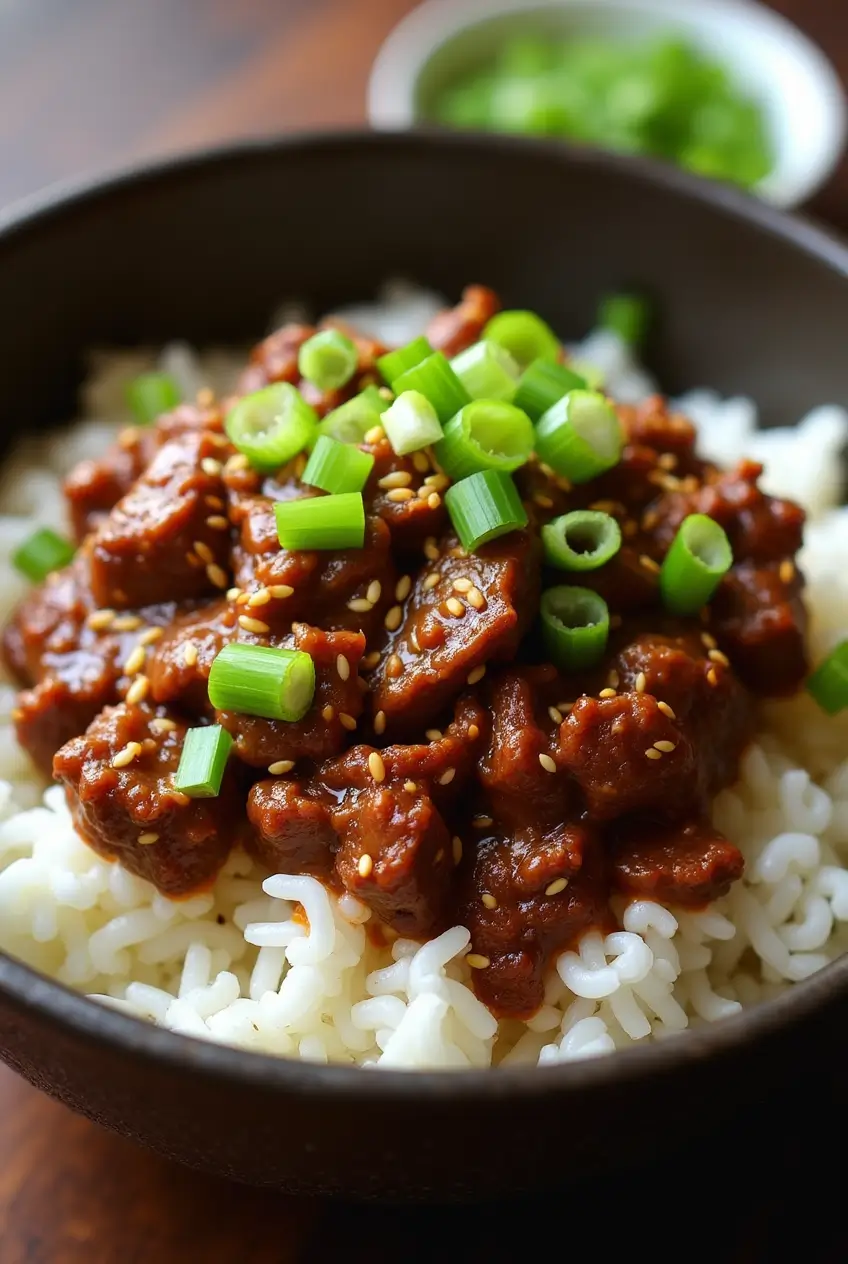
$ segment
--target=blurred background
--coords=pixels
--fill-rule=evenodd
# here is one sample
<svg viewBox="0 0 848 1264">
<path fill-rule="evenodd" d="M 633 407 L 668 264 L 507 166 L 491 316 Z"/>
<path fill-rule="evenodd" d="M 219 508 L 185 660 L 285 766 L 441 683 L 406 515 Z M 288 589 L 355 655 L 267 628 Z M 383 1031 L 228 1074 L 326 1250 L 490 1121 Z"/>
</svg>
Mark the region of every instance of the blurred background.
<svg viewBox="0 0 848 1264">
<path fill-rule="evenodd" d="M 0 210 L 58 181 L 82 179 L 140 160 L 243 137 L 365 123 L 368 118 L 398 126 L 419 120 L 597 142 L 628 152 L 647 153 L 749 188 L 775 202 L 804 204 L 817 218 L 848 232 L 848 171 L 843 150 L 844 84 L 848 78 L 848 21 L 845 0 L 780 0 L 761 6 L 725 0 L 620 0 L 626 7 L 652 10 L 638 30 L 611 0 L 550 0 L 540 24 L 519 0 L 431 0 L 376 58 L 393 28 L 415 8 L 411 0 L 0 0 Z M 438 1239 L 472 1230 L 476 1249 L 464 1251 L 463 1261 L 499 1259 L 497 1225 L 483 1208 L 453 1213 L 413 1224 L 414 1213 L 334 1208 L 216 1184 L 155 1159 L 46 1100 L 4 1068 L 0 1070 L 0 1248 L 1 1264 L 110 1264 L 114 1261 L 279 1261 L 371 1258 L 375 1241 L 391 1244 L 403 1235 L 405 1259 L 433 1259 Z M 781 1208 L 750 1196 L 744 1207 L 723 1210 L 724 1249 L 717 1259 L 748 1261 L 783 1258 Z M 525 10 L 520 21 L 466 31 L 511 6 Z M 524 1222 L 540 1223 L 542 1209 L 524 1208 Z M 811 1245 L 807 1259 L 844 1258 L 843 1252 L 817 1254 Z M 790 1144 L 775 1164 L 791 1163 Z M 775 13 L 795 26 L 774 26 Z"/>
</svg>

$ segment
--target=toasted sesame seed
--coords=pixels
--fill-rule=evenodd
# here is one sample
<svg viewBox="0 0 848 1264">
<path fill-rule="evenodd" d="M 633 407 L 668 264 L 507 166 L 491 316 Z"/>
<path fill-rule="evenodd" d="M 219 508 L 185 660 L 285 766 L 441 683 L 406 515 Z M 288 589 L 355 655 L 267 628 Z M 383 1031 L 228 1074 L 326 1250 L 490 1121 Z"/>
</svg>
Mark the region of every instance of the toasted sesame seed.
<svg viewBox="0 0 848 1264">
<path fill-rule="evenodd" d="M 404 668 L 401 658 L 396 653 L 391 655 L 387 661 L 386 668 L 386 675 L 390 678 L 396 679 L 403 674 Z"/>
<path fill-rule="evenodd" d="M 613 687 L 608 687 L 601 690 L 599 694 L 599 698 L 610 698 L 616 696 L 616 691 Z"/>
<path fill-rule="evenodd" d="M 610 499 L 601 499 L 591 503 L 588 508 L 592 511 L 601 512 L 612 515 L 619 511 L 623 512 L 624 508 L 620 503 Z"/>
<path fill-rule="evenodd" d="M 570 480 L 564 476 L 558 476 L 556 479 L 556 486 L 561 490 L 565 492 L 570 492 L 572 489 L 572 484 Z"/>
<path fill-rule="evenodd" d="M 207 576 L 214 586 L 222 590 L 226 590 L 229 582 L 227 575 L 223 568 L 216 563 L 212 563 L 206 566 L 206 572 Z"/>
<path fill-rule="evenodd" d="M 472 589 L 472 584 L 470 580 L 466 578 L 461 578 L 454 580 L 452 586 L 454 591 L 462 594 L 466 594 Z"/>
<path fill-rule="evenodd" d="M 670 719 L 674 720 L 676 719 L 676 715 L 670 705 L 664 701 L 659 701 L 657 704 L 659 710 Z"/>
<path fill-rule="evenodd" d="M 134 675 L 142 669 L 145 663 L 145 648 L 140 645 L 136 645 L 126 660 L 123 666 L 124 673 L 129 676 Z"/>
<path fill-rule="evenodd" d="M 236 599 L 236 604 L 242 606 L 247 605 L 250 598 L 250 594 L 244 591 L 241 591 Z"/>
<path fill-rule="evenodd" d="M 481 901 L 486 908 L 492 910 L 496 909 L 498 906 L 498 902 L 495 896 L 488 892 L 484 892 L 481 896 Z"/>
<path fill-rule="evenodd" d="M 726 655 L 721 651 L 717 649 L 710 649 L 708 653 L 708 657 L 712 662 L 717 663 L 726 667 L 730 667 L 730 661 Z"/>
<path fill-rule="evenodd" d="M 426 502 L 428 507 L 432 510 L 438 509 L 442 503 L 440 495 L 436 492 L 433 492 L 428 495 Z"/>
<path fill-rule="evenodd" d="M 675 469 L 678 463 L 678 459 L 676 455 L 672 453 L 663 453 L 658 459 L 657 464 L 660 468 L 666 471 L 671 471 Z"/>
<path fill-rule="evenodd" d="M 347 681 L 350 676 L 350 664 L 348 659 L 343 654 L 338 654 L 336 662 L 337 673 L 342 681 Z"/>
<path fill-rule="evenodd" d="M 711 686 L 716 687 L 719 683 L 717 674 L 714 667 L 710 667 L 706 673 L 706 677 Z"/>
<path fill-rule="evenodd" d="M 385 437 L 385 431 L 381 425 L 377 425 L 367 430 L 364 436 L 364 442 L 370 445 L 374 445 L 380 443 Z"/>
<path fill-rule="evenodd" d="M 411 591 L 412 581 L 410 575 L 404 575 L 397 583 L 395 589 L 395 595 L 396 601 L 401 602 L 405 601 Z"/>
<path fill-rule="evenodd" d="M 626 519 L 623 523 L 621 527 L 622 532 L 625 538 L 631 538 L 638 534 L 639 530 L 639 525 L 635 519 Z"/>
<path fill-rule="evenodd" d="M 451 597 L 446 600 L 444 604 L 449 613 L 455 617 L 460 618 L 464 616 L 466 609 L 465 605 L 457 598 Z"/>
<path fill-rule="evenodd" d="M 468 603 L 476 610 L 481 611 L 487 608 L 487 602 L 482 592 L 475 586 L 468 591 L 467 598 Z"/>
<path fill-rule="evenodd" d="M 116 631 L 133 631 L 138 629 L 143 626 L 143 621 L 138 615 L 121 615 L 115 617 L 112 621 L 112 629 Z"/>
<path fill-rule="evenodd" d="M 138 644 L 142 646 L 148 646 L 160 640 L 164 634 L 163 628 L 159 627 L 148 627 L 139 638 Z"/>
<path fill-rule="evenodd" d="M 137 840 L 138 844 L 144 846 L 151 845 L 157 842 L 160 836 L 158 832 L 152 831 L 140 834 Z"/>
<path fill-rule="evenodd" d="M 430 462 L 426 454 L 420 450 L 412 454 L 412 459 L 413 465 L 418 473 L 426 473 L 430 468 Z"/>
<path fill-rule="evenodd" d="M 333 706 L 327 703 L 322 710 L 322 718 L 327 722 L 332 721 L 335 715 L 335 710 Z"/>
<path fill-rule="evenodd" d="M 474 817 L 472 823 L 475 828 L 483 829 L 488 828 L 493 824 L 493 817 L 482 814 Z"/>
<path fill-rule="evenodd" d="M 456 768 L 448 768 L 437 780 L 439 784 L 443 786 L 449 784 L 454 780 L 456 773 Z"/>
<path fill-rule="evenodd" d="M 614 669 L 609 672 L 607 680 L 608 686 L 617 689 L 620 683 L 619 673 Z"/>
<path fill-rule="evenodd" d="M 265 634 L 269 632 L 270 628 L 268 624 L 262 621 L 246 615 L 241 615 L 238 619 L 239 625 L 245 630 L 251 633 L 259 635 Z"/>
<path fill-rule="evenodd" d="M 116 769 L 122 768 L 127 766 L 142 753 L 142 744 L 136 741 L 130 741 L 123 749 L 116 753 L 111 762 L 111 766 Z"/>
<path fill-rule="evenodd" d="M 465 958 L 466 963 L 473 969 L 484 969 L 489 967 L 490 963 L 490 959 L 483 955 L 475 953 L 469 953 Z"/>
<path fill-rule="evenodd" d="M 291 760 L 280 760 L 273 763 L 268 766 L 268 772 L 272 775 L 284 775 L 291 771 L 295 765 L 295 761 Z"/>
<path fill-rule="evenodd" d="M 380 661 L 380 655 L 379 651 L 372 651 L 363 657 L 361 665 L 366 670 L 372 670 L 377 667 Z"/>
<path fill-rule="evenodd" d="M 143 701 L 149 691 L 150 683 L 146 675 L 137 675 L 126 694 L 125 701 L 130 705 L 135 705 Z"/>
<path fill-rule="evenodd" d="M 546 494 L 540 491 L 534 492 L 533 499 L 534 503 L 543 508 L 548 509 L 553 508 L 554 504 L 553 498 Z"/>
<path fill-rule="evenodd" d="M 165 717 L 154 717 L 149 723 L 149 728 L 154 732 L 158 734 L 163 734 L 174 731 L 177 727 L 175 722 L 169 718 Z"/>
<path fill-rule="evenodd" d="M 223 510 L 225 503 L 221 498 L 215 495 L 206 495 L 203 499 L 206 506 L 214 510 Z"/>
<path fill-rule="evenodd" d="M 539 471 L 549 478 L 556 478 L 556 472 L 551 466 L 543 462 L 539 462 Z"/>
<path fill-rule="evenodd" d="M 87 618 L 86 622 L 88 627 L 93 630 L 98 631 L 105 630 L 110 627 L 115 616 L 115 611 L 111 609 L 101 609 L 91 613 Z"/>
<path fill-rule="evenodd" d="M 550 755 L 543 753 L 538 756 L 539 763 L 544 770 L 550 773 L 555 773 L 557 769 L 556 763 Z"/>
<path fill-rule="evenodd" d="M 668 740 L 659 740 L 654 743 L 654 748 L 662 753 L 671 753 L 675 748 L 675 743 Z"/>
<path fill-rule="evenodd" d="M 402 470 L 397 470 L 389 473 L 378 480 L 378 486 L 382 489 L 392 489 L 408 487 L 412 481 L 412 476 L 408 471 Z"/>
<path fill-rule="evenodd" d="M 365 598 L 355 598 L 347 602 L 347 608 L 356 613 L 369 613 L 373 608 L 372 603 Z"/>
<path fill-rule="evenodd" d="M 206 457 L 201 460 L 201 467 L 204 473 L 212 477 L 219 476 L 222 471 L 222 463 L 218 460 L 210 457 Z"/>
<path fill-rule="evenodd" d="M 472 670 L 466 678 L 469 685 L 473 685 L 482 680 L 486 673 L 486 665 L 482 664 Z"/>
<path fill-rule="evenodd" d="M 639 561 L 643 568 L 653 573 L 658 573 L 661 569 L 659 565 L 656 561 L 645 554 L 639 556 Z"/>
<path fill-rule="evenodd" d="M 422 587 L 426 592 L 432 589 L 439 583 L 441 576 L 436 572 L 430 572 L 423 581 Z"/>
<path fill-rule="evenodd" d="M 425 731 L 425 735 L 430 742 L 437 742 L 443 739 L 443 731 L 436 728 L 430 728 Z"/>
<path fill-rule="evenodd" d="M 662 753 L 652 747 L 646 750 L 645 754 L 647 758 L 653 760 L 657 760 L 662 758 Z"/>
<path fill-rule="evenodd" d="M 370 876 L 373 869 L 373 859 L 367 852 L 360 857 L 357 866 L 358 875 L 364 879 Z"/>
<path fill-rule="evenodd" d="M 214 394 L 210 387 L 203 387 L 197 391 L 196 400 L 197 405 L 201 408 L 210 408 L 214 402 Z"/>
<path fill-rule="evenodd" d="M 553 896 L 562 892 L 568 885 L 568 879 L 561 876 L 551 882 L 545 890 L 545 896 Z"/>
<path fill-rule="evenodd" d="M 424 553 L 427 558 L 432 561 L 438 560 L 440 554 L 435 537 L 428 537 L 425 541 L 423 548 Z"/>
<path fill-rule="evenodd" d="M 198 659 L 198 650 L 196 645 L 191 642 L 185 642 L 183 649 L 183 659 L 186 666 L 191 667 L 197 663 Z"/>
<path fill-rule="evenodd" d="M 701 638 L 702 644 L 708 649 L 717 649 L 717 641 L 709 632 L 701 632 Z"/>
<path fill-rule="evenodd" d="M 786 559 L 781 562 L 779 569 L 779 577 L 781 582 L 788 585 L 792 582 L 795 576 L 795 566 L 791 559 Z"/>
<path fill-rule="evenodd" d="M 463 848 L 462 839 L 458 836 L 454 836 L 452 839 L 452 854 L 455 865 L 459 865 L 462 858 Z"/>
<path fill-rule="evenodd" d="M 273 599 L 285 599 L 293 595 L 295 589 L 291 586 L 286 584 L 269 585 L 269 590 Z"/>
<path fill-rule="evenodd" d="M 366 592 L 367 600 L 373 605 L 379 601 L 382 593 L 382 583 L 378 580 L 373 580 L 369 585 Z"/>
<path fill-rule="evenodd" d="M 467 736 L 470 741 L 476 741 L 479 736 L 480 731 L 477 724 L 472 723 L 468 727 L 467 732 Z"/>
<path fill-rule="evenodd" d="M 375 781 L 379 783 L 385 781 L 386 772 L 385 765 L 382 757 L 377 751 L 373 751 L 369 754 L 368 761 L 368 765 L 371 775 Z"/>
<path fill-rule="evenodd" d="M 385 732 L 386 724 L 386 714 L 384 710 L 379 710 L 374 717 L 373 727 L 376 734 L 381 735 Z"/>
<path fill-rule="evenodd" d="M 557 708 L 565 715 L 569 715 L 575 705 L 574 701 L 561 701 L 557 703 Z"/>
<path fill-rule="evenodd" d="M 430 475 L 424 479 L 424 486 L 438 492 L 442 491 L 448 488 L 450 484 L 450 480 L 442 473 L 436 473 Z"/>
<path fill-rule="evenodd" d="M 636 677 L 635 684 L 635 688 L 636 692 L 641 693 L 645 692 L 647 681 L 644 671 L 640 671 Z"/>
<path fill-rule="evenodd" d="M 229 521 L 224 515 L 211 515 L 206 520 L 206 524 L 210 529 L 219 530 L 225 530 L 229 528 Z"/>
<path fill-rule="evenodd" d="M 343 727 L 348 731 L 355 731 L 357 726 L 357 720 L 348 713 L 339 712 L 339 721 Z"/>
<path fill-rule="evenodd" d="M 554 706 L 550 706 L 548 709 L 549 718 L 550 717 L 554 724 L 560 724 L 563 718 L 561 713 L 558 708 Z"/>
<path fill-rule="evenodd" d="M 241 595 L 241 589 L 237 586 L 232 586 L 226 590 L 226 596 L 229 601 L 236 601 Z"/>
<path fill-rule="evenodd" d="M 403 608 L 399 605 L 395 605 L 389 609 L 384 618 L 384 625 L 388 631 L 397 631 L 403 620 Z"/>
<path fill-rule="evenodd" d="M 138 442 L 138 433 L 136 429 L 131 427 L 123 428 L 118 437 L 119 446 L 125 449 L 131 448 Z"/>
<path fill-rule="evenodd" d="M 247 604 L 251 608 L 260 607 L 268 604 L 271 600 L 271 595 L 270 591 L 266 586 L 258 590 L 254 593 L 250 595 Z"/>
<path fill-rule="evenodd" d="M 403 789 L 409 793 L 413 793 L 417 792 L 418 787 L 416 782 L 412 780 L 405 780 Z"/>
<path fill-rule="evenodd" d="M 414 493 L 410 488 L 398 487 L 386 493 L 386 499 L 392 503 L 404 503 L 414 498 Z"/>
<path fill-rule="evenodd" d="M 245 471 L 249 468 L 249 459 L 244 453 L 237 453 L 229 457 L 224 468 L 227 474 Z"/>
</svg>

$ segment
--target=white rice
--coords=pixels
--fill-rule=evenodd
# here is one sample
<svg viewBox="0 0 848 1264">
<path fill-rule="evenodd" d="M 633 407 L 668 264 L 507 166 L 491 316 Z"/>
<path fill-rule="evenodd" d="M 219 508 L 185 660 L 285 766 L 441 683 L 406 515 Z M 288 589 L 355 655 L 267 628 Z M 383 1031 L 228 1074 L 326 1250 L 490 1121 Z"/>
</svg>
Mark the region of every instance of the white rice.
<svg viewBox="0 0 848 1264">
<path fill-rule="evenodd" d="M 764 707 L 763 729 L 742 762 L 740 781 L 716 800 L 713 819 L 746 855 L 746 874 L 726 898 L 699 914 L 641 901 L 616 906 L 621 928 L 614 935 L 587 934 L 576 952 L 562 953 L 548 981 L 544 1007 L 527 1023 L 495 1021 L 469 988 L 468 931 L 458 925 L 424 946 L 404 940 L 378 950 L 365 933 L 368 910 L 350 895 L 336 901 L 314 878 L 264 874 L 243 854 L 232 855 L 211 893 L 172 903 L 148 883 L 97 857 L 75 835 L 60 787 L 43 788 L 18 745 L 10 719 L 15 689 L 0 680 L 0 944 L 11 954 L 98 1000 L 182 1033 L 284 1056 L 404 1068 L 557 1062 L 593 1056 L 722 1018 L 806 978 L 848 948 L 848 715 L 828 720 L 806 696 Z M 698 389 L 679 403 L 699 425 L 701 453 L 726 465 L 748 455 L 766 463 L 766 489 L 799 500 L 812 515 L 800 562 L 807 578 L 813 655 L 819 657 L 845 635 L 848 622 L 848 509 L 841 507 L 840 454 L 848 440 L 848 415 L 837 407 L 819 407 L 793 429 L 758 432 L 755 403 Z M 81 456 L 98 455 L 126 418 L 122 390 L 127 378 L 157 362 L 154 353 L 97 356 L 83 399 L 83 421 L 56 436 L 24 440 L 0 475 L 0 617 L 5 618 L 27 587 L 11 566 L 10 555 L 36 524 L 65 525 L 58 480 Z M 351 309 L 348 318 L 394 342 L 414 337 L 439 303 L 436 297 L 397 283 L 375 307 Z M 603 370 L 610 393 L 625 401 L 641 399 L 655 386 L 615 336 L 599 331 L 573 350 Z M 239 362 L 226 352 L 199 357 L 185 345 L 173 344 L 157 358 L 191 394 L 202 384 L 225 390 Z M 299 903 L 307 912 L 308 930 L 294 913 Z"/>
</svg>

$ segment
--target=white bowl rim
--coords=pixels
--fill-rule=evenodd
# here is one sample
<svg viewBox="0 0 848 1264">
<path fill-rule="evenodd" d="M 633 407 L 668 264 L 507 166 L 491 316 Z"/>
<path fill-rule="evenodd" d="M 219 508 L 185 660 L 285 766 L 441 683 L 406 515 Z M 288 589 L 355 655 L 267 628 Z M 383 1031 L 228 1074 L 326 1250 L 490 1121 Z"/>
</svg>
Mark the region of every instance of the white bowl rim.
<svg viewBox="0 0 848 1264">
<path fill-rule="evenodd" d="M 373 64 L 367 91 L 367 110 L 369 125 L 378 130 L 403 130 L 420 124 L 415 105 L 415 92 L 421 72 L 436 51 L 464 29 L 514 12 L 587 6 L 667 17 L 670 24 L 686 24 L 685 6 L 696 0 L 426 0 L 414 8 L 390 31 Z M 807 201 L 826 182 L 840 160 L 848 138 L 848 99 L 838 74 L 823 50 L 791 21 L 756 0 L 697 0 L 699 25 L 718 24 L 727 19 L 746 19 L 757 26 L 752 38 L 790 50 L 802 74 L 817 98 L 821 127 L 804 154 L 804 169 L 785 177 L 768 176 L 753 190 L 771 204 L 788 209 Z"/>
</svg>

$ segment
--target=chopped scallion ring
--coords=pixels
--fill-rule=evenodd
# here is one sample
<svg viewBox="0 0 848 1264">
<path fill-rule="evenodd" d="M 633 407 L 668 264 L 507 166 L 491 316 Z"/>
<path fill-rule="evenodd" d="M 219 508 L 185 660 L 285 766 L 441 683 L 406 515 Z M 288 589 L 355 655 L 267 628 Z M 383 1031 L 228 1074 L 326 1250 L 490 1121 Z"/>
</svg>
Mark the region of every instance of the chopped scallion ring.
<svg viewBox="0 0 848 1264">
<path fill-rule="evenodd" d="M 353 341 L 338 329 L 331 328 L 319 331 L 300 346 L 298 357 L 298 366 L 301 376 L 323 391 L 337 390 L 346 384 L 356 372 L 359 355 L 357 348 Z"/>
<path fill-rule="evenodd" d="M 415 339 L 403 347 L 389 352 L 376 360 L 376 367 L 389 386 L 393 387 L 395 380 L 404 373 L 432 355 L 434 350 L 427 338 L 422 336 Z"/>
<path fill-rule="evenodd" d="M 17 570 L 34 583 L 40 583 L 51 573 L 68 565 L 75 555 L 75 548 L 72 544 L 49 528 L 42 528 L 37 530 L 24 541 L 12 555 L 12 563 Z"/>
<path fill-rule="evenodd" d="M 236 642 L 223 647 L 212 663 L 208 683 L 208 698 L 216 711 L 230 712 L 292 722 L 301 720 L 311 706 L 315 689 L 315 669 L 311 657 L 302 651 L 253 645 Z"/>
<path fill-rule="evenodd" d="M 443 432 L 437 413 L 429 399 L 416 390 L 407 390 L 400 394 L 379 420 L 396 455 L 404 455 L 419 450 L 441 440 Z"/>
<path fill-rule="evenodd" d="M 558 586 L 545 591 L 542 596 L 540 609 L 543 641 L 552 662 L 561 670 L 576 671 L 590 668 L 600 661 L 605 651 L 609 632 L 609 611 L 605 601 L 594 591 L 582 587 Z"/>
<path fill-rule="evenodd" d="M 536 426 L 536 452 L 540 459 L 575 484 L 585 483 L 619 463 L 623 446 L 623 435 L 618 416 L 609 401 L 597 391 L 572 390 L 544 413 Z"/>
<path fill-rule="evenodd" d="M 357 444 L 362 442 L 366 433 L 381 423 L 381 416 L 391 404 L 391 392 L 382 393 L 380 389 L 374 386 L 368 386 L 361 392 L 331 412 L 319 423 L 317 433 L 327 435 L 343 443 Z"/>
<path fill-rule="evenodd" d="M 550 326 L 536 314 L 529 311 L 513 310 L 499 312 L 487 323 L 482 335 L 485 340 L 493 341 L 507 350 L 522 369 L 538 358 L 558 361 L 562 346 Z"/>
<path fill-rule="evenodd" d="M 509 474 L 501 470 L 489 469 L 474 474 L 453 485 L 445 494 L 445 500 L 452 523 L 464 548 L 471 552 L 485 542 L 526 526 L 528 519 L 517 490 Z"/>
<path fill-rule="evenodd" d="M 704 514 L 692 514 L 684 519 L 662 564 L 659 580 L 663 603 L 668 610 L 677 615 L 692 615 L 709 601 L 724 576 L 731 568 L 733 561 L 732 549 L 723 527 Z"/>
<path fill-rule="evenodd" d="M 835 647 L 828 656 L 810 676 L 805 687 L 817 703 L 828 715 L 834 715 L 848 707 L 848 639 Z"/>
<path fill-rule="evenodd" d="M 569 571 L 590 571 L 600 568 L 613 558 L 620 550 L 622 539 L 618 522 L 608 514 L 599 511 L 577 510 L 557 518 L 543 527 L 541 531 L 545 560 L 548 564 L 559 569 Z"/>
<path fill-rule="evenodd" d="M 525 413 L 507 402 L 481 399 L 467 405 L 444 426 L 444 438 L 436 445 L 435 454 L 440 466 L 452 480 L 457 481 L 481 470 L 496 469 L 512 472 L 527 462 L 533 450 L 534 434 L 532 423 Z"/>
<path fill-rule="evenodd" d="M 507 350 L 494 342 L 484 340 L 474 344 L 450 360 L 452 368 L 473 401 L 480 399 L 512 401 L 516 391 L 520 371 L 516 362 Z"/>
<path fill-rule="evenodd" d="M 179 764 L 174 780 L 175 789 L 193 798 L 218 797 L 233 741 L 232 736 L 220 724 L 189 729 L 186 733 Z"/>
<path fill-rule="evenodd" d="M 638 348 L 644 342 L 651 319 L 651 306 L 644 297 L 634 293 L 620 293 L 606 296 L 600 303 L 597 320 L 598 326 L 616 333 L 625 343 Z"/>
<path fill-rule="evenodd" d="M 126 390 L 127 401 L 138 423 L 142 425 L 149 425 L 163 414 L 175 408 L 181 401 L 182 396 L 174 379 L 169 374 L 154 372 L 140 374 L 128 384 Z"/>
<path fill-rule="evenodd" d="M 225 424 L 227 436 L 239 452 L 243 453 L 257 470 L 270 473 L 289 461 L 313 441 L 317 430 L 318 420 L 316 413 L 290 383 L 275 383 L 243 398 L 229 412 Z"/>
<path fill-rule="evenodd" d="M 275 502 L 274 506 L 279 542 L 285 549 L 322 551 L 361 548 L 364 542 L 365 518 L 363 501 L 360 493 L 344 493 L 340 494 Z"/>
<path fill-rule="evenodd" d="M 302 482 L 332 494 L 361 492 L 374 465 L 374 457 L 355 446 L 343 443 L 326 435 L 320 434 L 302 476 Z"/>
<path fill-rule="evenodd" d="M 440 422 L 444 424 L 470 401 L 470 396 L 447 359 L 442 352 L 436 352 L 417 365 L 405 371 L 392 383 L 396 395 L 411 391 L 419 392 L 430 401 Z"/>
<path fill-rule="evenodd" d="M 587 384 L 584 378 L 569 367 L 540 358 L 535 360 L 525 371 L 521 378 L 513 403 L 527 413 L 534 422 L 538 421 L 545 412 L 572 390 L 586 388 Z"/>
</svg>

